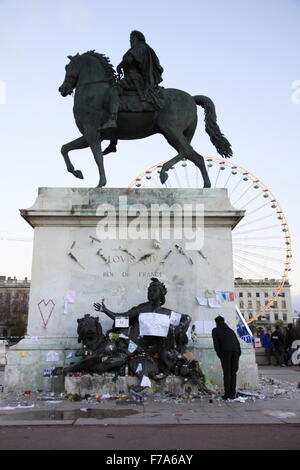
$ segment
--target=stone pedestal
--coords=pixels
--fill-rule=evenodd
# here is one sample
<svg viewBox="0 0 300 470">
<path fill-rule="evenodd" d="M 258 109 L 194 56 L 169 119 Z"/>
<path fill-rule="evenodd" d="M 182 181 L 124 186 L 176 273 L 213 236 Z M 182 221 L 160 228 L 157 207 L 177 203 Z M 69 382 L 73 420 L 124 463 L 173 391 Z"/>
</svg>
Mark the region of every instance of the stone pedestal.
<svg viewBox="0 0 300 470">
<path fill-rule="evenodd" d="M 235 329 L 235 302 L 226 302 L 219 308 L 202 307 L 196 300 L 196 296 L 204 296 L 206 290 L 234 291 L 231 230 L 243 218 L 243 212 L 232 207 L 225 189 L 118 189 L 40 188 L 35 204 L 29 209 L 21 211 L 22 216 L 34 229 L 34 245 L 27 335 L 25 339 L 9 349 L 5 374 L 5 390 L 49 389 L 49 380 L 44 376 L 49 368 L 68 364 L 75 361 L 74 353 L 79 346 L 77 342 L 77 319 L 88 313 L 99 317 L 104 330 L 111 328 L 111 320 L 103 314 L 94 311 L 93 304 L 104 299 L 107 307 L 114 312 L 122 312 L 147 300 L 147 290 L 151 277 L 156 277 L 164 282 L 168 290 L 165 306 L 179 313 L 186 313 L 192 316 L 193 322 L 202 320 L 211 321 L 221 312 L 231 327 Z M 222 376 L 219 361 L 213 350 L 211 333 L 196 336 L 195 341 L 190 341 L 189 347 L 200 361 L 207 376 L 217 383 L 222 384 Z M 256 386 L 257 378 L 254 349 L 243 343 L 243 355 L 241 361 L 240 384 Z"/>
</svg>

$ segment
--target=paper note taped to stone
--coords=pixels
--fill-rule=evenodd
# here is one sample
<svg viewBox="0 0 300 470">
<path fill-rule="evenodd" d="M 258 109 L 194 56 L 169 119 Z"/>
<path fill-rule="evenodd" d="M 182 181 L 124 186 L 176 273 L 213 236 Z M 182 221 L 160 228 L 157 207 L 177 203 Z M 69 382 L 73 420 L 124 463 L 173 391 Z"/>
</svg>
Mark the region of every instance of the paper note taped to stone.
<svg viewBox="0 0 300 470">
<path fill-rule="evenodd" d="M 195 333 L 201 335 L 210 335 L 212 331 L 212 330 L 215 326 L 214 321 L 211 321 L 202 320 L 198 321 L 195 321 Z"/>
<path fill-rule="evenodd" d="M 129 318 L 127 317 L 116 317 L 115 320 L 115 327 L 118 328 L 128 328 L 129 326 Z"/>
<path fill-rule="evenodd" d="M 44 368 L 43 375 L 43 377 L 51 377 L 52 373 L 52 372 L 54 369 L 54 367 L 50 367 L 48 368 Z"/>
<path fill-rule="evenodd" d="M 171 313 L 170 320 L 170 325 L 177 326 L 179 325 L 181 318 L 181 314 L 180 314 L 176 312 L 172 311 Z"/>
<path fill-rule="evenodd" d="M 58 362 L 59 360 L 59 353 L 58 353 L 55 351 L 50 351 L 47 353 L 46 360 L 48 362 Z"/>
<path fill-rule="evenodd" d="M 153 336 L 166 337 L 168 334 L 170 323 L 170 317 L 166 315 L 152 312 L 148 312 L 139 314 L 139 320 L 140 336 Z"/>
</svg>

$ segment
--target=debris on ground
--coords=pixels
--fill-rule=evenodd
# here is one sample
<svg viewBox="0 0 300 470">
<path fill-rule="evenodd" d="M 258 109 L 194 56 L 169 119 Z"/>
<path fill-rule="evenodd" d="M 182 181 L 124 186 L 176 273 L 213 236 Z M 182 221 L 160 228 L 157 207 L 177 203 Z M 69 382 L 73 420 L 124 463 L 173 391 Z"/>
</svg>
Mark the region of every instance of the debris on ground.
<svg viewBox="0 0 300 470">
<path fill-rule="evenodd" d="M 118 406 L 123 405 L 143 405 L 147 400 L 163 404 L 185 405 L 199 401 L 210 403 L 221 406 L 224 401 L 222 398 L 223 392 L 223 388 L 210 384 L 210 390 L 205 392 L 186 386 L 184 392 L 179 394 L 171 391 L 166 391 L 154 392 L 150 387 L 142 387 L 137 385 L 129 387 L 126 393 L 112 394 L 107 393 L 89 394 L 85 393 L 83 396 L 76 394 L 57 393 L 52 391 L 44 392 L 40 390 L 36 391 L 28 390 L 21 392 L 4 392 L 2 385 L 0 383 L 0 411 L 4 411 L 15 410 L 21 408 L 30 408 L 42 406 L 42 402 L 54 406 L 61 403 L 65 400 L 76 402 L 86 403 L 88 407 L 94 404 L 97 405 L 102 403 L 113 402 Z M 245 389 L 239 390 L 236 398 L 227 402 L 238 403 L 244 403 L 257 400 L 274 400 L 278 399 L 291 400 L 300 398 L 300 390 L 298 380 L 293 383 L 276 379 L 270 376 L 259 375 L 259 388 L 254 390 Z"/>
</svg>

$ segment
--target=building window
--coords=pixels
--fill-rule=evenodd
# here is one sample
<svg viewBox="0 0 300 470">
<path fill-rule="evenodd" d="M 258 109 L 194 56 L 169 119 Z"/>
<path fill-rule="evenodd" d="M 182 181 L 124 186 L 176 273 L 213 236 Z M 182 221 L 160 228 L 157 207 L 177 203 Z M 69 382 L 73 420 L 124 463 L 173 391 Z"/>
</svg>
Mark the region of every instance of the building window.
<svg viewBox="0 0 300 470">
<path fill-rule="evenodd" d="M 252 294 L 251 292 L 248 292 L 247 295 L 248 298 L 251 298 Z"/>
<path fill-rule="evenodd" d="M 270 321 L 270 314 L 268 313 L 266 313 L 265 316 L 268 321 Z"/>
<path fill-rule="evenodd" d="M 243 292 L 239 292 L 239 297 L 243 297 Z"/>
<path fill-rule="evenodd" d="M 242 301 L 240 301 L 240 308 L 243 309 L 244 307 L 244 302 Z"/>
<path fill-rule="evenodd" d="M 249 312 L 248 318 L 251 319 L 253 318 L 253 316 L 252 312 Z"/>
<path fill-rule="evenodd" d="M 256 301 L 256 308 L 259 309 L 260 309 L 261 305 L 261 302 L 260 301 Z"/>
<path fill-rule="evenodd" d="M 283 292 L 279 295 L 282 297 L 285 297 L 285 292 Z"/>
<path fill-rule="evenodd" d="M 260 297 L 260 293 L 258 291 L 256 294 L 256 297 Z"/>
<path fill-rule="evenodd" d="M 252 302 L 250 299 L 248 302 L 248 308 L 252 308 Z"/>
<path fill-rule="evenodd" d="M 269 295 L 268 292 L 264 292 L 264 296 L 266 299 Z"/>
<path fill-rule="evenodd" d="M 279 317 L 278 318 L 278 313 L 274 313 L 274 320 L 277 321 L 278 321 Z"/>
<path fill-rule="evenodd" d="M 285 313 L 283 313 L 282 317 L 283 315 L 283 321 L 285 321 L 286 323 L 287 319 L 287 314 Z"/>
<path fill-rule="evenodd" d="M 284 309 L 288 308 L 286 306 L 286 302 L 284 299 L 282 302 L 281 300 L 281 305 L 283 309 Z"/>
</svg>

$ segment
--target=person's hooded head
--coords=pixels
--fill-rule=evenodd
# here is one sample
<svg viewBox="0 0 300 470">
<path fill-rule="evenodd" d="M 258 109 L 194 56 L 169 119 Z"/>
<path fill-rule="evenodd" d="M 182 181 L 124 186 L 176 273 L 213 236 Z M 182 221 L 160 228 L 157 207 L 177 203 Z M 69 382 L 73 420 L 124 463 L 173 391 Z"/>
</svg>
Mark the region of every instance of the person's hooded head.
<svg viewBox="0 0 300 470">
<path fill-rule="evenodd" d="M 218 315 L 215 319 L 215 322 L 217 326 L 221 325 L 225 323 L 224 317 L 223 317 L 219 315 L 219 317 Z"/>
</svg>

